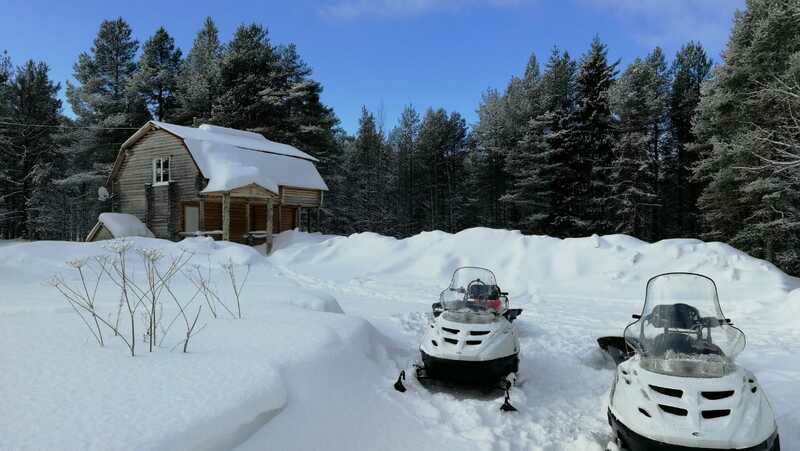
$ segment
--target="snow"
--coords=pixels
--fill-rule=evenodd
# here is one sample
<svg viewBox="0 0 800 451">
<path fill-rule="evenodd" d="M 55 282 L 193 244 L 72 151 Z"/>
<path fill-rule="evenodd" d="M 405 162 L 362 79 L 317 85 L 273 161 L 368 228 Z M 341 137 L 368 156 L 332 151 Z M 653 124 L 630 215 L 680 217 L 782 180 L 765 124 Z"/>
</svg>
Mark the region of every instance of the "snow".
<svg viewBox="0 0 800 451">
<path fill-rule="evenodd" d="M 210 181 L 202 192 L 208 193 L 213 192 L 226 191 L 254 184 L 277 193 L 280 186 L 325 190 L 329 189 L 313 164 L 319 160 L 292 146 L 270 141 L 256 133 L 204 124 L 197 128 L 152 121 L 154 125 L 179 137 L 183 140 L 202 173 Z"/>
<path fill-rule="evenodd" d="M 122 213 L 100 213 L 98 221 L 104 225 L 115 238 L 132 237 L 154 237 L 152 233 L 136 216 Z"/>
<path fill-rule="evenodd" d="M 158 249 L 170 257 L 191 251 L 193 265 L 212 271 L 222 299 L 233 301 L 222 268 L 229 263 L 252 266 L 242 297 L 244 319 L 202 317 L 205 328 L 192 340 L 189 354 L 169 350 L 179 341 L 180 331 L 171 331 L 160 350 L 149 354 L 141 340 L 132 359 L 119 339 L 100 349 L 71 309 L 45 281 L 54 273 L 78 281 L 65 261 L 107 254 L 107 243 L 0 242 L 0 362 L 0 410 L 14 414 L 0 416 L 0 449 L 287 450 L 601 450 L 611 434 L 605 419 L 605 403 L 613 377 L 613 365 L 597 350 L 596 336 L 620 334 L 632 315 L 641 309 L 645 281 L 657 272 L 698 271 L 713 277 L 719 285 L 723 310 L 748 335 L 748 346 L 737 361 L 755 372 L 773 404 L 785 449 L 800 449 L 800 390 L 800 319 L 800 281 L 725 244 L 686 240 L 669 240 L 651 244 L 621 235 L 561 239 L 479 228 L 455 234 L 429 232 L 401 240 L 365 233 L 342 237 L 291 231 L 277 235 L 273 254 L 267 258 L 251 247 L 194 237 L 177 243 L 149 238 L 129 238 L 135 248 Z M 412 376 L 403 395 L 390 388 L 399 370 L 413 363 L 431 304 L 459 265 L 480 265 L 492 269 L 514 305 L 525 310 L 518 320 L 522 352 L 520 383 L 512 391 L 512 402 L 520 411 L 510 415 L 499 412 L 502 394 L 441 387 L 423 388 Z M 104 312 L 114 312 L 119 299 L 112 286 L 104 283 L 98 303 Z M 191 296 L 194 286 L 179 276 L 173 286 L 179 296 Z M 131 256 L 138 275 L 142 264 Z M 165 302 L 165 316 L 175 311 Z"/>
</svg>

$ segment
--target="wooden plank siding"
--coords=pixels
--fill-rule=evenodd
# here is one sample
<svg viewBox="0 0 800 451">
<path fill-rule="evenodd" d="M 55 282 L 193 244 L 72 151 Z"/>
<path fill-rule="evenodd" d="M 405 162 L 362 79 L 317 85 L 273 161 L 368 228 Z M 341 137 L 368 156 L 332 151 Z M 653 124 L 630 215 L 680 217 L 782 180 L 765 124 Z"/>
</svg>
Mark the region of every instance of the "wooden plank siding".
<svg viewBox="0 0 800 451">
<path fill-rule="evenodd" d="M 322 202 L 322 196 L 321 191 L 317 190 L 306 189 L 285 187 L 281 187 L 281 203 L 285 205 L 290 205 L 306 207 L 320 207 Z"/>
<path fill-rule="evenodd" d="M 279 231 L 291 230 L 297 227 L 296 215 L 297 207 L 293 206 L 287 206 L 285 205 L 280 207 L 281 209 Z"/>
<path fill-rule="evenodd" d="M 189 153 L 180 139 L 163 130 L 152 130 L 132 146 L 126 150 L 115 181 L 112 186 L 115 197 L 115 210 L 137 216 L 142 222 L 147 223 L 156 237 L 170 239 L 177 239 L 182 219 L 181 202 L 198 200 L 197 179 L 199 172 Z M 153 184 L 153 158 L 171 158 L 170 167 L 170 181 L 169 185 L 152 186 L 150 208 L 150 213 L 148 217 L 148 200 L 145 186 Z"/>
<path fill-rule="evenodd" d="M 207 200 L 205 203 L 205 231 L 213 231 L 222 230 L 222 205 L 221 201 L 215 201 Z"/>
</svg>

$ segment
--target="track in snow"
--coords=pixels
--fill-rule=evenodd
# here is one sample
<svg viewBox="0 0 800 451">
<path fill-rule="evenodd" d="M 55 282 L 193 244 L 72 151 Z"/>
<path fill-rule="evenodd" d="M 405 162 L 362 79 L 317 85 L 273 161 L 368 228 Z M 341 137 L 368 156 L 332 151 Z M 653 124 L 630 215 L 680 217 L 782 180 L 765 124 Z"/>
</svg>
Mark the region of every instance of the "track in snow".
<svg viewBox="0 0 800 451">
<path fill-rule="evenodd" d="M 608 325 L 595 315 L 577 314 L 568 307 L 596 300 L 547 297 L 511 299 L 512 305 L 526 309 L 517 322 L 520 332 L 521 358 L 519 384 L 512 389 L 512 402 L 520 411 L 510 414 L 499 411 L 503 395 L 500 390 L 491 393 L 442 387 L 425 388 L 409 373 L 406 393 L 395 392 L 391 387 L 401 367 L 409 368 L 418 358 L 418 344 L 428 320 L 427 312 L 440 289 L 431 283 L 411 286 L 389 282 L 379 283 L 373 280 L 356 280 L 343 284 L 324 281 L 285 271 L 303 285 L 324 289 L 336 297 L 346 313 L 361 316 L 370 321 L 391 342 L 390 358 L 396 365 L 387 365 L 383 379 L 372 387 L 376 396 L 389 397 L 403 414 L 397 418 L 414 417 L 420 419 L 424 428 L 440 441 L 429 445 L 431 450 L 443 449 L 454 441 L 467 440 L 479 450 L 602 450 L 610 435 L 605 416 L 605 404 L 613 373 L 613 366 L 596 347 L 595 337 L 608 333 Z M 605 301 L 619 305 L 619 301 Z"/>
</svg>

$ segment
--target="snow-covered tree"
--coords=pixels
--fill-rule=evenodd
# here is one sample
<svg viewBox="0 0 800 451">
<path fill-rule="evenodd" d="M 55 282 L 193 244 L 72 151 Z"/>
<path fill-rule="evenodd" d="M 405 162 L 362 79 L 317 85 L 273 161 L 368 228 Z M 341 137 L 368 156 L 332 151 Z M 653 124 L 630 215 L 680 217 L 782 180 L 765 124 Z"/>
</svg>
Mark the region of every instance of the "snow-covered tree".
<svg viewBox="0 0 800 451">
<path fill-rule="evenodd" d="M 696 42 L 690 42 L 681 48 L 677 53 L 671 67 L 672 81 L 669 103 L 669 114 L 672 152 L 664 161 L 662 207 L 665 236 L 675 237 L 698 236 L 700 221 L 697 202 L 702 186 L 691 177 L 692 169 L 697 163 L 699 157 L 698 146 L 692 144 L 697 140 L 692 132 L 692 125 L 700 98 L 701 86 L 710 76 L 712 64 L 701 44 Z"/>
<path fill-rule="evenodd" d="M 635 60 L 615 83 L 611 91 L 612 107 L 619 128 L 615 146 L 615 157 L 610 177 L 612 196 L 610 204 L 615 232 L 631 234 L 651 241 L 659 236 L 660 196 L 660 167 L 667 152 L 668 110 L 669 80 L 662 50 L 657 47 L 647 58 Z"/>
<path fill-rule="evenodd" d="M 391 200 L 394 184 L 390 178 L 393 174 L 391 161 L 383 135 L 377 124 L 375 116 L 362 106 L 362 114 L 359 120 L 359 127 L 357 135 L 348 148 L 346 165 L 345 169 L 350 183 L 346 189 L 348 210 L 351 218 L 352 231 L 373 231 L 387 234 L 394 225 L 393 206 Z"/>
<path fill-rule="evenodd" d="M 418 181 L 421 193 L 417 207 L 421 209 L 424 219 L 421 225 L 423 230 L 443 230 L 454 232 L 460 229 L 465 220 L 466 202 L 464 160 L 466 153 L 466 144 L 467 130 L 465 121 L 461 115 L 454 112 L 449 114 L 443 109 L 434 110 L 429 109 L 422 120 L 416 147 L 419 162 L 422 168 Z"/>
<path fill-rule="evenodd" d="M 16 70 L 7 86 L 7 107 L 6 118 L 14 125 L 8 125 L 3 133 L 6 142 L 0 148 L 0 198 L 2 202 L 0 212 L 0 227 L 3 231 L 0 235 L 32 239 L 47 237 L 46 231 L 40 229 L 47 224 L 44 220 L 51 213 L 42 207 L 39 196 L 50 187 L 53 179 L 53 165 L 57 150 L 53 136 L 55 132 L 54 127 L 59 125 L 61 101 L 56 97 L 61 85 L 50 81 L 48 65 L 29 61 Z"/>
<path fill-rule="evenodd" d="M 576 62 L 566 53 L 554 48 L 547 63 L 546 69 L 535 89 L 536 97 L 532 97 L 531 113 L 538 113 L 527 121 L 523 134 L 516 149 L 506 160 L 507 170 L 514 175 L 513 186 L 503 198 L 507 202 L 515 204 L 520 214 L 517 227 L 526 232 L 557 235 L 564 234 L 559 219 L 563 210 L 565 190 L 560 185 L 569 179 L 569 158 L 574 154 L 558 144 L 564 120 L 574 107 Z"/>
<path fill-rule="evenodd" d="M 73 75 L 78 84 L 67 83 L 66 96 L 76 116 L 73 126 L 78 127 L 66 136 L 60 152 L 67 161 L 65 168 L 54 181 L 67 196 L 65 208 L 69 209 L 69 222 L 64 225 L 71 239 L 82 239 L 93 225 L 102 206 L 97 199 L 97 190 L 106 180 L 121 144 L 136 130 L 151 118 L 145 99 L 135 94 L 130 88 L 130 81 L 137 68 L 135 57 L 138 47 L 131 28 L 122 18 L 102 21 L 92 47 L 88 52 L 82 52 L 74 66 Z"/>
<path fill-rule="evenodd" d="M 694 175 L 705 186 L 698 203 L 702 213 L 705 238 L 725 240 L 755 255 L 772 260 L 789 270 L 797 270 L 800 265 L 796 257 L 800 220 L 796 207 L 799 202 L 796 177 L 789 170 L 765 172 L 757 169 L 764 165 L 764 156 L 781 148 L 770 143 L 769 138 L 786 131 L 786 127 L 795 127 L 792 111 L 784 100 L 789 93 L 785 87 L 797 82 L 792 66 L 800 49 L 800 3 L 778 0 L 748 0 L 746 9 L 737 15 L 722 64 L 713 73 L 712 79 L 705 83 L 693 131 L 699 143 L 706 144 Z"/>
</svg>

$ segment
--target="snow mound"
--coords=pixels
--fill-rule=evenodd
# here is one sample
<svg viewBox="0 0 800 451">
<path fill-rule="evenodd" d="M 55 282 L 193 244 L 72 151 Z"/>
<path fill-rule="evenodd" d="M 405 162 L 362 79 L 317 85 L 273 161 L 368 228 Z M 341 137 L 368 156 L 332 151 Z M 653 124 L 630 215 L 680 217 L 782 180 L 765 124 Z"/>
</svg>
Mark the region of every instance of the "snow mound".
<svg viewBox="0 0 800 451">
<path fill-rule="evenodd" d="M 35 242 L 0 246 L 0 323 L 0 360 L 5 364 L 0 372 L 0 396 L 4 410 L 15 415 L 0 415 L 0 449 L 125 450 L 219 450 L 236 448 L 273 422 L 285 421 L 293 425 L 306 425 L 307 412 L 319 406 L 319 400 L 303 399 L 308 386 L 328 387 L 323 376 L 340 360 L 348 363 L 336 368 L 340 388 L 354 394 L 363 388 L 363 372 L 381 376 L 384 364 L 384 339 L 363 319 L 344 315 L 335 297 L 315 289 L 305 289 L 270 265 L 263 256 L 250 247 L 202 238 L 189 238 L 178 243 L 152 238 L 134 237 L 95 243 Z M 131 357 L 124 344 L 106 331 L 106 345 L 100 348 L 68 305 L 46 281 L 56 273 L 72 283 L 81 284 L 74 268 L 64 262 L 90 261 L 92 257 L 105 255 L 122 244 L 129 247 L 129 269 L 142 285 L 145 266 L 137 250 L 156 250 L 166 258 L 191 253 L 189 266 L 207 270 L 221 301 L 235 310 L 236 302 L 223 265 L 232 262 L 238 265 L 251 264 L 250 277 L 241 294 L 243 319 L 235 319 L 217 304 L 218 318 L 211 317 L 205 300 L 196 297 L 189 311 L 204 307 L 197 326 L 203 329 L 192 339 L 188 355 L 181 352 L 182 326 L 166 327 L 179 313 L 166 293 L 163 297 L 161 344 L 156 352 L 149 353 L 145 344 L 137 340 L 136 357 Z M 106 278 L 98 286 L 96 304 L 104 317 L 113 318 L 120 301 L 119 290 Z M 185 302 L 197 295 L 197 287 L 181 273 L 171 283 L 171 291 Z M 283 441 L 266 440 L 269 448 L 294 450 L 290 436 Z M 378 401 L 380 411 L 392 411 L 388 400 Z M 330 411 L 343 408 L 341 404 L 325 406 Z M 365 418 L 372 412 L 365 410 L 360 414 Z"/>
<path fill-rule="evenodd" d="M 783 299 L 788 291 L 800 285 L 796 279 L 787 275 L 768 262 L 754 258 L 724 243 L 704 242 L 694 239 L 672 239 L 650 244 L 626 235 L 615 235 L 560 239 L 544 236 L 525 236 L 521 232 L 483 228 L 472 228 L 453 234 L 438 231 L 424 233 L 400 240 L 371 233 L 360 233 L 345 237 L 313 237 L 295 232 L 286 238 L 289 245 L 279 247 L 269 259 L 274 263 L 302 269 L 303 273 L 318 274 L 337 280 L 399 278 L 429 281 L 444 286 L 457 266 L 484 266 L 494 271 L 501 286 L 516 295 L 553 294 L 599 298 L 641 299 L 645 282 L 655 275 L 667 272 L 698 272 L 709 276 L 717 282 L 723 302 L 753 299 Z"/>
<path fill-rule="evenodd" d="M 132 237 L 143 237 L 154 238 L 153 233 L 136 216 L 122 213 L 100 213 L 98 221 L 104 225 L 111 233 L 115 238 Z"/>
<path fill-rule="evenodd" d="M 253 247 L 225 241 L 216 241 L 210 237 L 190 237 L 183 240 L 176 245 L 178 249 L 190 252 L 197 257 L 205 258 L 213 264 L 218 266 L 229 262 L 238 265 L 251 265 L 264 263 L 264 257 Z"/>
<path fill-rule="evenodd" d="M 299 308 L 315 311 L 340 314 L 344 313 L 336 298 L 328 293 L 317 290 L 299 290 L 294 294 L 286 299 L 286 303 Z"/>
</svg>

